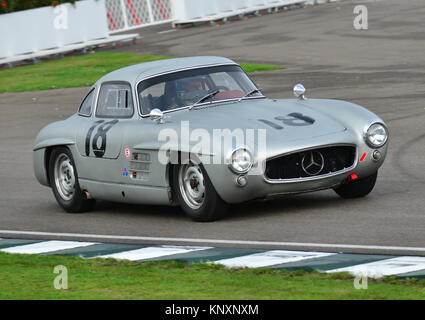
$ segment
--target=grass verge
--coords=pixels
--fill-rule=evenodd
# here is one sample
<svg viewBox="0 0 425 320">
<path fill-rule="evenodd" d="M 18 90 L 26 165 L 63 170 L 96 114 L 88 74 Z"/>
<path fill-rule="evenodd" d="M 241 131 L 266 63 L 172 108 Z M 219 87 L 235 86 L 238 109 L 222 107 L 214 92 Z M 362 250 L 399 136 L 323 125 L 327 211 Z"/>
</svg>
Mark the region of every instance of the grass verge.
<svg viewBox="0 0 425 320">
<path fill-rule="evenodd" d="M 74 87 L 87 86 L 91 85 L 104 75 L 114 70 L 124 67 L 139 63 L 172 58 L 164 56 L 139 55 L 127 53 L 110 52 L 101 52 L 85 55 L 68 57 L 61 59 L 43 62 L 33 65 L 29 65 L 0 71 L 0 92 L 17 92 L 63 88 Z M 246 72 L 251 72 L 281 69 L 282 67 L 275 65 L 253 64 L 243 63 L 241 65 Z"/>
<path fill-rule="evenodd" d="M 150 262 L 140 263 L 107 259 L 86 259 L 70 256 L 24 255 L 15 255 L 0 253 L 0 299 L 167 299 L 189 299 L 193 300 L 206 299 L 273 299 L 423 299 L 425 295 L 425 282 L 421 280 L 404 280 L 393 278 L 386 278 L 368 282 L 368 290 L 356 290 L 353 285 L 353 278 L 346 274 L 326 274 L 315 272 L 266 269 L 230 269 L 212 264 L 188 264 L 180 262 Z M 56 265 L 64 265 L 68 271 L 68 290 L 56 290 L 53 285 L 56 275 L 53 271 Z"/>
</svg>

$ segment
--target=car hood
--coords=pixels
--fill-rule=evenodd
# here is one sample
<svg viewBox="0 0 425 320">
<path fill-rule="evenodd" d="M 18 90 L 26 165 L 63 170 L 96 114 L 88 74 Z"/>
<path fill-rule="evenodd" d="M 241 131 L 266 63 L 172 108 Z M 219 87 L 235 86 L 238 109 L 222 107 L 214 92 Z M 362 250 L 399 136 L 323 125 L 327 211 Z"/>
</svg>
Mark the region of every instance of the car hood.
<svg viewBox="0 0 425 320">
<path fill-rule="evenodd" d="M 269 156 L 303 148 L 308 148 L 315 145 L 321 145 L 339 143 L 342 138 L 341 132 L 348 130 L 338 119 L 316 109 L 317 104 L 325 105 L 327 100 L 314 99 L 302 101 L 293 99 L 282 100 L 262 99 L 247 99 L 242 101 L 222 102 L 195 108 L 191 110 L 182 110 L 174 112 L 166 113 L 163 124 L 157 124 L 149 120 L 152 130 L 147 130 L 148 134 L 144 133 L 145 143 L 138 144 L 136 148 L 154 148 L 158 143 L 162 130 L 172 129 L 180 138 L 180 151 L 198 143 L 198 139 L 190 137 L 189 146 L 184 143 L 186 134 L 182 128 L 189 128 L 188 132 L 190 136 L 198 129 L 209 134 L 209 137 L 213 137 L 215 132 L 219 134 L 226 129 L 234 132 L 240 128 L 243 132 L 245 140 L 247 136 L 247 129 L 253 129 L 254 147 L 258 146 L 258 133 L 260 129 L 265 134 L 268 157 Z M 290 114 L 298 113 L 310 121 L 297 120 Z M 157 141 L 152 144 L 147 141 Z"/>
<path fill-rule="evenodd" d="M 318 110 L 313 109 L 316 103 L 326 103 L 326 100 L 311 100 L 301 101 L 293 99 L 283 100 L 261 99 L 251 99 L 238 102 L 223 103 L 219 103 L 182 111 L 168 113 L 165 121 L 169 126 L 179 128 L 182 121 L 189 121 L 190 131 L 200 128 L 210 131 L 217 129 L 228 129 L 232 130 L 239 129 L 265 129 L 267 133 L 267 138 L 277 138 L 280 142 L 314 138 L 345 131 L 346 127 L 338 120 Z M 292 116 L 295 113 L 303 116 L 306 120 L 298 120 Z"/>
</svg>

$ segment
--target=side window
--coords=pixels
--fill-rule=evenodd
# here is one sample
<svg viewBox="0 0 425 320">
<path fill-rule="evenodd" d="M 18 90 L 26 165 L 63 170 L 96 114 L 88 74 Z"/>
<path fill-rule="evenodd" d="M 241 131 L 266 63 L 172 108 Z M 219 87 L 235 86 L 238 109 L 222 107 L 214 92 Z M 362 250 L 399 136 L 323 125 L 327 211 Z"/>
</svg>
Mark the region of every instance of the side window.
<svg viewBox="0 0 425 320">
<path fill-rule="evenodd" d="M 85 116 L 90 116 L 92 108 L 93 101 L 95 89 L 92 89 L 87 95 L 84 99 L 79 108 L 78 113 L 79 114 Z"/>
<path fill-rule="evenodd" d="M 143 113 L 148 114 L 153 108 L 158 108 L 162 110 L 166 107 L 164 99 L 165 93 L 165 89 L 166 85 L 165 82 L 161 82 L 152 86 L 141 92 L 139 97 L 142 107 Z"/>
<path fill-rule="evenodd" d="M 131 91 L 131 86 L 127 83 L 106 83 L 101 86 L 97 106 L 96 115 L 97 117 L 112 118 L 128 118 L 132 117 L 134 109 Z"/>
</svg>

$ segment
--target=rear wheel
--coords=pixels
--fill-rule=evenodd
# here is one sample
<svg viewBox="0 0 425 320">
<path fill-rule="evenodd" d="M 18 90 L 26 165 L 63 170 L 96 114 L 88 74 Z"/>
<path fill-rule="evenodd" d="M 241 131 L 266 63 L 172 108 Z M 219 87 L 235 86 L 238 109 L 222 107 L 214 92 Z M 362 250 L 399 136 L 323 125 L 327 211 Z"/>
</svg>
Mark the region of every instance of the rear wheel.
<svg viewBox="0 0 425 320">
<path fill-rule="evenodd" d="M 227 205 L 219 196 L 215 190 L 203 166 L 190 162 L 187 164 L 174 165 L 173 170 L 173 189 L 178 199 L 179 204 L 183 210 L 189 217 L 195 221 L 204 222 L 214 221 L 222 217 L 225 213 L 227 209 Z"/>
<path fill-rule="evenodd" d="M 51 153 L 49 163 L 49 177 L 53 193 L 59 205 L 66 211 L 70 213 L 78 213 L 87 211 L 91 209 L 96 201 L 92 199 L 88 199 L 85 193 L 81 191 L 78 181 L 78 177 L 72 154 L 67 147 L 56 147 Z"/>
<path fill-rule="evenodd" d="M 369 194 L 373 189 L 375 185 L 377 177 L 377 172 L 376 172 L 370 176 L 361 179 L 355 180 L 347 184 L 345 184 L 339 187 L 334 189 L 337 194 L 343 198 L 356 198 L 363 197 Z"/>
</svg>

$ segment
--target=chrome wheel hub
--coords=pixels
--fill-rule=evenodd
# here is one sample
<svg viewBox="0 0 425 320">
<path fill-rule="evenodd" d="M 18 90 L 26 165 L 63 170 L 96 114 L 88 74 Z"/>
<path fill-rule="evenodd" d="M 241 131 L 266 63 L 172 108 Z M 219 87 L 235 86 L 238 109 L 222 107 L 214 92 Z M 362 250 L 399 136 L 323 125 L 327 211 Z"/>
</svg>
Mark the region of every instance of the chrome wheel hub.
<svg viewBox="0 0 425 320">
<path fill-rule="evenodd" d="M 205 184 L 203 175 L 201 170 L 199 166 L 191 163 L 180 166 L 179 175 L 178 179 L 180 191 L 184 200 L 187 205 L 193 209 L 199 209 L 202 205 L 204 201 L 205 195 Z"/>
<path fill-rule="evenodd" d="M 59 194 L 63 200 L 67 201 L 71 200 L 74 194 L 75 190 L 75 180 L 74 167 L 72 166 L 70 158 L 65 154 L 60 154 L 56 159 L 54 167 L 54 177 L 56 188 Z"/>
</svg>

